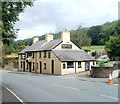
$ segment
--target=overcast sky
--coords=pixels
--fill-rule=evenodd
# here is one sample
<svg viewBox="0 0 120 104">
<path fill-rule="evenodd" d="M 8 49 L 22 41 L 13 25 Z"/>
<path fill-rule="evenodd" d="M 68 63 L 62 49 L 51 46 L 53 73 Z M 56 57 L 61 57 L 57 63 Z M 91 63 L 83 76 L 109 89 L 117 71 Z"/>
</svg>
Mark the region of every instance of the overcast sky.
<svg viewBox="0 0 120 104">
<path fill-rule="evenodd" d="M 68 29 L 66 30 L 73 30 L 77 28 L 78 26 L 87 27 L 102 24 L 109 21 L 113 21 L 118 19 L 118 1 L 120 0 L 36 0 L 33 7 L 30 7 L 26 8 L 24 13 L 20 14 L 19 19 L 20 17 L 20 21 L 15 24 L 15 28 L 19 28 L 20 29 L 17 40 L 22 39 L 30 38 L 34 36 L 40 36 L 47 33 L 53 33 L 57 32 L 62 31 L 66 28 Z"/>
</svg>

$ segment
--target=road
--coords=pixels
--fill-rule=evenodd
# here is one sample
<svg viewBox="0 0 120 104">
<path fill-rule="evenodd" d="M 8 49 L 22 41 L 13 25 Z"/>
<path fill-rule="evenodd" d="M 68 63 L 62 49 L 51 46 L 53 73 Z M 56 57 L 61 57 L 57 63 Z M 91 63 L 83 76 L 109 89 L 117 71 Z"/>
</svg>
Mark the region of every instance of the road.
<svg viewBox="0 0 120 104">
<path fill-rule="evenodd" d="M 0 73 L 2 73 L 2 84 L 11 90 L 24 102 L 118 102 L 118 85 L 111 85 L 103 83 L 92 82 L 86 81 L 82 81 L 75 79 L 68 79 L 64 77 L 60 76 L 45 75 L 30 73 L 14 73 L 16 72 L 1 71 L 0 69 Z"/>
</svg>

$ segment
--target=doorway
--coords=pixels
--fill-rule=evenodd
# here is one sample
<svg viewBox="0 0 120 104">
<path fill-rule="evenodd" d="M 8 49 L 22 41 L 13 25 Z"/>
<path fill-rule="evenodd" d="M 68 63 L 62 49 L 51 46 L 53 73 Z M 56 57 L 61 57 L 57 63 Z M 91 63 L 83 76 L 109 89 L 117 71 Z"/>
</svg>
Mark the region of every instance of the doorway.
<svg viewBox="0 0 120 104">
<path fill-rule="evenodd" d="M 89 62 L 85 62 L 85 71 L 89 71 L 90 69 L 90 63 Z"/>
<path fill-rule="evenodd" d="M 31 62 L 29 62 L 29 72 L 31 72 Z"/>
<path fill-rule="evenodd" d="M 40 73 L 42 73 L 42 62 L 40 60 Z"/>
<path fill-rule="evenodd" d="M 51 63 L 52 63 L 51 67 L 52 65 L 52 74 L 54 74 L 54 61 L 53 59 Z"/>
<path fill-rule="evenodd" d="M 25 62 L 23 62 L 23 71 L 25 71 Z"/>
</svg>

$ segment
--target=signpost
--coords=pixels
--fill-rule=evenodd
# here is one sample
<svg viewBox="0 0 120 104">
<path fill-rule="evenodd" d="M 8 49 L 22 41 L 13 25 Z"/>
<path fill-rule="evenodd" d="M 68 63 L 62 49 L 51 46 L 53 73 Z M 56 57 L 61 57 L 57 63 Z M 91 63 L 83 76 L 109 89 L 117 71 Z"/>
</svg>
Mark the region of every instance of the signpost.
<svg viewBox="0 0 120 104">
<path fill-rule="evenodd" d="M 112 73 L 112 78 L 117 78 L 119 75 L 120 70 L 114 70 Z"/>
</svg>

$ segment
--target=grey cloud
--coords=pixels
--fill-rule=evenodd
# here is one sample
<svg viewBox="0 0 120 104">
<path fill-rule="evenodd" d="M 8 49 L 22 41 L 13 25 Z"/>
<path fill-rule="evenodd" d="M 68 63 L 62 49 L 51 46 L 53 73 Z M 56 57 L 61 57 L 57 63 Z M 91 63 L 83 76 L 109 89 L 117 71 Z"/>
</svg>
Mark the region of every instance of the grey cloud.
<svg viewBox="0 0 120 104">
<path fill-rule="evenodd" d="M 48 31 L 48 30 L 44 28 L 49 27 L 51 27 L 49 31 L 54 31 L 52 30 L 53 28 L 55 32 L 62 31 L 66 28 L 69 30 L 71 30 L 75 29 L 80 25 L 85 26 L 89 26 L 99 24 L 101 24 L 105 22 L 117 19 L 118 18 L 114 16 L 118 13 L 116 11 L 113 16 L 113 13 L 108 12 L 110 7 L 112 6 L 108 6 L 108 9 L 106 5 L 99 1 L 100 4 L 98 4 L 97 0 L 92 0 L 95 2 L 90 2 L 90 0 L 41 0 L 41 2 L 39 1 L 35 2 L 35 3 L 33 7 L 28 7 L 25 11 L 25 13 L 22 13 L 20 17 L 20 21 L 15 25 L 16 27 L 21 29 L 22 30 L 31 30 L 35 31 L 36 28 L 42 27 L 44 27 L 39 29 L 45 29 L 47 33 Z M 116 2 L 116 7 L 117 5 L 117 0 L 115 0 Z M 101 6 L 101 5 L 103 5 L 102 9 Z M 111 15 L 111 19 L 110 17 Z M 109 0 L 108 1 L 109 3 Z M 106 14 L 107 13 L 109 14 Z"/>
</svg>

